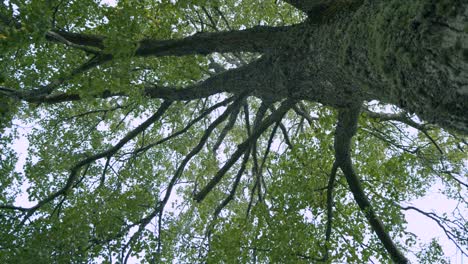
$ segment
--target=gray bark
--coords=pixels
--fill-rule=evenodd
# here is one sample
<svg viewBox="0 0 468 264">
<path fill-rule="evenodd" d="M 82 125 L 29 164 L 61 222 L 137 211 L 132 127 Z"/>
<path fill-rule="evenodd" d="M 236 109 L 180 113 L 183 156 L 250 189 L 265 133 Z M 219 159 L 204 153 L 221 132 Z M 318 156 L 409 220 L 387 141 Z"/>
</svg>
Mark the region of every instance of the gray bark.
<svg viewBox="0 0 468 264">
<path fill-rule="evenodd" d="M 423 119 L 449 129 L 453 129 L 468 134 L 468 53 L 468 2 L 453 1 L 449 4 L 426 0 L 412 1 L 395 1 L 366 1 L 354 14 L 344 11 L 322 24 L 318 24 L 311 20 L 304 22 L 301 27 L 292 28 L 290 32 L 290 44 L 271 57 L 271 62 L 276 72 L 272 74 L 277 80 L 276 95 L 283 95 L 285 91 L 294 98 L 316 101 L 336 107 L 345 107 L 357 100 L 375 100 L 396 105 L 410 112 L 415 113 Z"/>
</svg>

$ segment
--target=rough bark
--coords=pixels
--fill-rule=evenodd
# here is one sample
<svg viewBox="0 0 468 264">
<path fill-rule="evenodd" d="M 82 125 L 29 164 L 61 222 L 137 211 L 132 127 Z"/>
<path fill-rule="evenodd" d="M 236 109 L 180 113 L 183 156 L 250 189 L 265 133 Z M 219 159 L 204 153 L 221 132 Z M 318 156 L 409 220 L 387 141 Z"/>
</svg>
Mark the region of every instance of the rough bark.
<svg viewBox="0 0 468 264">
<path fill-rule="evenodd" d="M 291 43 L 289 47 L 285 46 L 272 62 L 277 68 L 275 75 L 279 80 L 277 89 L 287 89 L 290 95 L 297 98 L 315 101 L 334 106 L 345 106 L 360 98 L 366 100 L 374 99 L 396 105 L 410 112 L 418 114 L 421 118 L 446 128 L 468 133 L 468 117 L 466 113 L 468 109 L 468 32 L 465 27 L 468 22 L 468 3 L 459 1 L 417 1 L 365 1 L 355 13 L 344 10 L 337 13 L 325 23 L 319 24 L 312 20 L 305 21 L 302 26 L 291 29 Z"/>
<path fill-rule="evenodd" d="M 314 11 L 319 11 L 316 9 L 318 9 L 324 6 L 333 2 L 338 2 L 335 0 L 286 0 L 284 1 L 290 4 L 296 8 L 306 13 L 310 13 Z"/>
<path fill-rule="evenodd" d="M 424 120 L 458 132 L 468 133 L 468 47 L 468 2 L 459 0 L 455 1 L 417 0 L 409 2 L 401 0 L 383 1 L 332 1 L 334 12 L 325 12 L 321 20 L 309 19 L 301 24 L 287 27 L 257 27 L 247 30 L 197 34 L 180 40 L 140 40 L 135 56 L 178 56 L 219 52 L 263 52 L 263 59 L 255 65 L 255 73 L 248 76 L 240 73 L 232 78 L 249 87 L 255 87 L 255 95 L 270 101 L 277 101 L 285 98 L 313 101 L 335 107 L 347 107 L 357 100 L 375 100 L 396 105 L 411 113 L 415 113 Z M 64 39 L 77 45 L 103 48 L 105 37 L 63 32 L 58 32 Z M 315 5 L 317 1 L 288 1 L 299 8 L 303 5 Z M 356 10 L 348 10 L 349 3 L 360 2 Z M 228 88 L 220 87 L 215 91 L 233 92 Z M 258 78 L 246 79 L 254 76 L 261 76 L 262 82 Z"/>
<path fill-rule="evenodd" d="M 135 51 L 135 56 L 183 56 L 197 54 L 204 55 L 215 52 L 267 52 L 278 47 L 284 36 L 291 27 L 286 26 L 282 27 L 258 26 L 244 30 L 238 30 L 222 32 L 209 33 L 211 32 L 200 33 L 181 39 L 158 40 L 156 39 L 144 39 L 136 42 L 137 47 Z M 105 48 L 106 37 L 98 35 L 84 34 L 63 31 L 51 32 L 61 37 L 65 40 L 77 45 L 93 47 L 101 49 Z M 50 32 L 47 36 L 50 41 L 61 41 L 54 37 L 53 38 Z"/>
</svg>

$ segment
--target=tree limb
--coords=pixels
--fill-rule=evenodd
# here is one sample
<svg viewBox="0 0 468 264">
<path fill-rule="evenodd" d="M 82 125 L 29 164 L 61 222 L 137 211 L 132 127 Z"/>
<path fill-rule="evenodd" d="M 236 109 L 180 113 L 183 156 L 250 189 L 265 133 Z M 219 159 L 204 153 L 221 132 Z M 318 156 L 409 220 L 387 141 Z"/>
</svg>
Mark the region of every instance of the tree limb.
<svg viewBox="0 0 468 264">
<path fill-rule="evenodd" d="M 304 12 L 304 13 L 308 13 L 312 11 L 322 5 L 327 4 L 334 1 L 335 0 L 283 0 L 298 9 Z"/>
<path fill-rule="evenodd" d="M 466 235 L 468 232 L 468 228 L 466 227 L 466 223 L 458 224 L 456 229 L 451 228 L 447 223 L 448 222 L 452 224 L 457 224 L 453 222 L 437 215 L 431 212 L 427 212 L 413 206 L 404 206 L 397 204 L 397 206 L 406 211 L 413 210 L 427 217 L 436 223 L 444 232 L 447 237 L 460 251 L 463 255 L 468 256 L 468 252 L 463 248 L 454 240 L 467 241 L 468 237 L 463 237 L 463 232 L 456 232 L 459 230 L 463 230 Z"/>
<path fill-rule="evenodd" d="M 205 98 L 218 93 L 226 92 L 234 94 L 240 94 L 244 91 L 248 91 L 252 94 L 258 87 L 258 82 L 265 81 L 262 75 L 256 73 L 264 67 L 260 65 L 266 63 L 262 58 L 247 65 L 234 69 L 229 70 L 212 76 L 205 80 L 182 88 L 166 86 L 152 85 L 147 85 L 141 93 L 150 98 L 157 98 L 172 101 L 178 101 L 191 100 Z M 4 86 L 0 86 L 0 94 L 21 100 L 31 103 L 42 103 L 53 104 L 70 101 L 79 101 L 83 97 L 78 93 L 58 93 L 50 94 L 42 92 L 28 91 L 19 91 Z M 93 96 L 96 98 L 107 98 L 117 96 L 127 96 L 126 92 L 112 92 L 107 90 Z"/>
<path fill-rule="evenodd" d="M 195 201 L 200 202 L 205 198 L 208 194 L 221 180 L 225 174 L 237 161 L 242 154 L 249 148 L 251 143 L 258 139 L 263 132 L 270 126 L 281 119 L 284 115 L 292 106 L 294 102 L 289 100 L 285 100 L 278 109 L 267 117 L 259 126 L 257 130 L 253 131 L 252 135 L 238 146 L 237 150 L 233 153 L 229 159 L 224 165 L 208 183 L 203 189 L 194 196 Z"/>
<path fill-rule="evenodd" d="M 137 42 L 138 46 L 135 52 L 135 56 L 154 56 L 158 57 L 167 56 L 182 56 L 199 54 L 206 55 L 215 52 L 225 53 L 228 52 L 263 52 L 277 48 L 281 45 L 281 41 L 284 37 L 290 26 L 281 27 L 259 26 L 243 30 L 234 30 L 222 32 L 209 32 L 199 33 L 185 38 L 179 39 L 164 40 L 146 39 Z M 69 44 L 77 45 L 82 48 L 85 46 L 97 48 L 101 50 L 105 48 L 105 41 L 106 37 L 98 35 L 75 33 L 64 31 L 53 31 L 48 33 L 47 40 Z M 57 35 L 62 37 L 59 41 Z"/>
<path fill-rule="evenodd" d="M 295 112 L 297 114 L 305 118 L 310 126 L 312 126 L 313 122 L 319 119 L 311 116 L 310 115 L 310 114 L 305 111 L 304 110 L 302 107 L 298 107 L 296 104 L 293 108 L 293 109 Z"/>
<path fill-rule="evenodd" d="M 358 176 L 353 167 L 351 157 L 351 146 L 352 138 L 357 130 L 358 119 L 360 111 L 360 105 L 357 104 L 349 108 L 340 110 L 338 116 L 338 120 L 335 133 L 335 143 L 334 141 L 335 157 L 336 161 L 345 176 L 347 182 L 357 204 L 369 222 L 372 228 L 384 246 L 391 258 L 396 263 L 408 263 L 408 261 L 395 244 L 382 223 L 376 214 L 367 196 L 364 192 Z"/>
<path fill-rule="evenodd" d="M 322 261 L 328 261 L 329 257 L 329 244 L 331 237 L 332 228 L 333 220 L 333 204 L 334 206 L 333 197 L 333 191 L 335 183 L 338 166 L 338 162 L 334 162 L 329 178 L 328 184 L 327 187 L 327 223 L 325 235 L 325 252 Z"/>
</svg>

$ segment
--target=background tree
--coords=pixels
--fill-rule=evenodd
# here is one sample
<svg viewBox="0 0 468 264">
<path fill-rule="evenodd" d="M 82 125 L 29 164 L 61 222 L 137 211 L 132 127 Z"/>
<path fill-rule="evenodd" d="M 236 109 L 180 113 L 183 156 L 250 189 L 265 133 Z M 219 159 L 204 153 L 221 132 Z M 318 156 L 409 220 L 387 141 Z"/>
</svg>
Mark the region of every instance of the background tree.
<svg viewBox="0 0 468 264">
<path fill-rule="evenodd" d="M 0 96 L 1 130 L 0 224 L 1 228 L 0 260 L 19 263 L 34 259 L 40 263 L 63 262 L 127 262 L 133 256 L 150 263 L 176 260 L 183 263 L 204 262 L 333 262 L 360 263 L 373 261 L 407 263 L 407 254 L 415 253 L 421 262 L 444 261 L 436 240 L 422 252 L 410 252 L 417 239 L 405 229 L 404 211 L 413 210 L 433 220 L 466 256 L 468 236 L 466 213 L 467 201 L 466 152 L 468 125 L 468 5 L 467 1 L 404 0 L 214 1 L 119 1 L 114 8 L 92 1 L 3 1 L 0 12 L 1 74 Z M 438 182 L 445 196 L 460 202 L 452 214 L 440 215 L 411 206 L 406 202 L 425 195 L 429 187 Z M 22 171 L 14 171 L 17 159 L 12 142 L 18 132 L 18 122 L 32 124 L 27 160 Z M 17 204 L 22 185 L 34 204 L 28 208 Z"/>
</svg>

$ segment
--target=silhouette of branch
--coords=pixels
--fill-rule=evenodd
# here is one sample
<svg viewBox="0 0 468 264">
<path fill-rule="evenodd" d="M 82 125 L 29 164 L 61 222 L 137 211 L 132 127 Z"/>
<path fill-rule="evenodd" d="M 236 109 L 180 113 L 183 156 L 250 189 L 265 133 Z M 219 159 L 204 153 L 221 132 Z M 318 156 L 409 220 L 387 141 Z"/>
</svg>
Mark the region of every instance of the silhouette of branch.
<svg viewBox="0 0 468 264">
<path fill-rule="evenodd" d="M 357 104 L 349 108 L 340 110 L 338 116 L 338 120 L 335 133 L 335 140 L 334 145 L 336 162 L 345 176 L 347 182 L 356 202 L 387 251 L 393 261 L 397 263 L 408 263 L 408 261 L 395 244 L 382 223 L 376 214 L 367 196 L 364 192 L 360 180 L 353 167 L 351 157 L 351 145 L 352 139 L 356 132 L 361 105 Z"/>
<path fill-rule="evenodd" d="M 238 146 L 237 150 L 233 153 L 229 159 L 224 165 L 208 183 L 203 189 L 194 196 L 195 201 L 200 202 L 205 198 L 208 194 L 221 180 L 225 174 L 237 161 L 242 154 L 249 148 L 250 144 L 257 140 L 264 131 L 270 126 L 276 122 L 282 119 L 283 115 L 293 106 L 293 101 L 285 100 L 278 109 L 267 117 L 259 126 L 257 130 L 253 131 L 252 135 L 246 140 Z"/>
<path fill-rule="evenodd" d="M 15 210 L 25 211 L 26 214 L 18 227 L 22 227 L 26 220 L 30 218 L 35 212 L 43 206 L 54 200 L 58 197 L 67 195 L 67 193 L 72 187 L 76 180 L 77 176 L 79 172 L 82 167 L 102 158 L 112 156 L 119 150 L 128 142 L 134 138 L 146 129 L 151 125 L 162 117 L 171 104 L 173 102 L 164 101 L 161 105 L 157 112 L 133 130 L 127 133 L 127 135 L 120 140 L 117 144 L 110 148 L 102 152 L 98 153 L 86 158 L 81 160 L 74 165 L 70 170 L 70 174 L 65 184 L 62 188 L 43 199 L 38 202 L 35 206 L 29 208 L 25 208 L 21 209 L 17 206 Z M 10 209 L 14 206 L 0 205 L 0 209 L 5 208 Z"/>
</svg>

